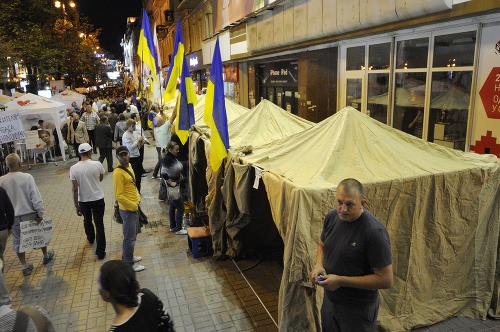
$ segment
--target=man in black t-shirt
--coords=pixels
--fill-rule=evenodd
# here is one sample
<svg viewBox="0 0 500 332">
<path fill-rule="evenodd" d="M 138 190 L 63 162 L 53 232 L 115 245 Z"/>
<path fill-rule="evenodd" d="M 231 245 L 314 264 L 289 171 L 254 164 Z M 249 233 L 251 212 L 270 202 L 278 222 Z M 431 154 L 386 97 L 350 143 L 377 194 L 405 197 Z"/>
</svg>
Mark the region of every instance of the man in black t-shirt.
<svg viewBox="0 0 500 332">
<path fill-rule="evenodd" d="M 378 289 L 384 289 L 392 287 L 393 281 L 393 274 L 390 241 L 387 231 L 379 221 L 363 208 L 366 203 L 363 186 L 356 179 L 345 179 L 339 183 L 336 194 L 337 200 L 337 208 L 329 212 L 326 216 L 316 257 L 316 264 L 310 275 L 311 282 L 325 288 L 325 293 L 321 311 L 322 331 L 358 332 L 375 330 L 378 311 Z"/>
</svg>

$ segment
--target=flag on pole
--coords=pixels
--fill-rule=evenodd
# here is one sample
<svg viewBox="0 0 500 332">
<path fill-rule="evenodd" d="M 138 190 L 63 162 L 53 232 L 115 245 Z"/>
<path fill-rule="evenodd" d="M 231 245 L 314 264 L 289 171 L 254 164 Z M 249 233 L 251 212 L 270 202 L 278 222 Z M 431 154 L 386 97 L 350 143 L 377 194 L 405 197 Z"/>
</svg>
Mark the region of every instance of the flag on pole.
<svg viewBox="0 0 500 332">
<path fill-rule="evenodd" d="M 153 41 L 157 59 L 157 63 L 156 61 L 157 69 L 157 75 L 156 79 L 153 84 L 154 90 L 154 95 L 153 100 L 158 101 L 162 104 L 161 100 L 162 96 L 161 89 L 161 80 L 162 82 L 161 74 L 161 70 L 162 66 L 161 61 L 161 57 L 159 48 L 159 44 L 157 34 L 157 29 L 156 24 L 155 22 L 154 27 Z"/>
<path fill-rule="evenodd" d="M 194 111 L 194 107 L 198 101 L 191 76 L 186 61 L 183 60 L 180 86 L 176 112 L 177 112 L 177 116 L 175 130 L 182 144 L 185 144 L 189 136 L 189 130 L 195 122 Z"/>
<path fill-rule="evenodd" d="M 219 39 L 217 38 L 213 56 L 205 101 L 204 116 L 205 122 L 211 130 L 210 164 L 213 171 L 217 171 L 220 167 L 224 158 L 227 157 L 227 152 L 230 147 L 229 142 L 227 119 L 225 104 L 222 68 L 222 63 L 219 44 Z"/>
<path fill-rule="evenodd" d="M 150 27 L 150 25 L 146 10 L 143 8 L 142 24 L 139 39 L 137 53 L 141 59 L 145 67 L 147 66 L 148 68 L 144 68 L 143 73 L 149 73 L 153 80 L 154 81 L 158 80 L 157 75 L 158 61 L 157 56 L 154 45 L 153 36 Z M 143 76 L 143 85 L 149 79 Z"/>
<path fill-rule="evenodd" d="M 174 47 L 172 59 L 170 63 L 165 90 L 163 97 L 165 102 L 167 102 L 173 99 L 175 94 L 177 83 L 177 79 L 181 76 L 183 67 L 182 65 L 184 61 L 184 46 L 180 22 L 178 19 L 174 43 Z"/>
</svg>

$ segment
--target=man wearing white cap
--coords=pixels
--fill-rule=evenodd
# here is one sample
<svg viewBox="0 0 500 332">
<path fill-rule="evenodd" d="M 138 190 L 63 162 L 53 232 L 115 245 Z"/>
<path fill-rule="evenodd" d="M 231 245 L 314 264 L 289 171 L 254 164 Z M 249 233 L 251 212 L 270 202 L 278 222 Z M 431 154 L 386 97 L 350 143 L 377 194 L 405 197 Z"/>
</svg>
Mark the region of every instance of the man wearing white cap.
<svg viewBox="0 0 500 332">
<path fill-rule="evenodd" d="M 77 215 L 84 217 L 84 227 L 88 242 L 92 245 L 96 239 L 96 255 L 99 260 L 103 260 L 106 255 L 106 240 L 103 219 L 105 208 L 104 193 L 100 184 L 103 178 L 105 171 L 100 161 L 91 160 L 92 148 L 88 143 L 79 144 L 78 152 L 81 157 L 81 161 L 70 167 L 69 177 L 72 182 L 73 199 Z"/>
</svg>

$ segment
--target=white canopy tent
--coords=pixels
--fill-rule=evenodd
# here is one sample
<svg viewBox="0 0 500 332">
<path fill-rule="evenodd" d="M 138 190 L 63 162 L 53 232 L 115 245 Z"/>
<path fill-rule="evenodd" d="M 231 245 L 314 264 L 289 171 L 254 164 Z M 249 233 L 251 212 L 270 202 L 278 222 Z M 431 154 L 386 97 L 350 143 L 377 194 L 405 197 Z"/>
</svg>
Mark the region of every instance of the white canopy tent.
<svg viewBox="0 0 500 332">
<path fill-rule="evenodd" d="M 67 122 L 66 109 L 65 104 L 45 98 L 29 93 L 19 97 L 12 101 L 4 105 L 7 110 L 19 110 L 19 114 L 25 130 L 29 130 L 32 125 L 37 125 L 38 120 L 48 120 L 53 122 L 56 128 L 56 132 L 58 136 L 62 159 L 65 160 L 64 139 L 61 132 L 61 126 Z"/>
<path fill-rule="evenodd" d="M 72 107 L 72 102 L 76 102 L 77 107 L 81 107 L 83 103 L 86 99 L 86 96 L 77 92 L 70 90 L 65 90 L 58 93 L 51 97 L 51 100 L 55 100 L 60 102 L 66 105 L 66 109 L 71 109 Z"/>
</svg>

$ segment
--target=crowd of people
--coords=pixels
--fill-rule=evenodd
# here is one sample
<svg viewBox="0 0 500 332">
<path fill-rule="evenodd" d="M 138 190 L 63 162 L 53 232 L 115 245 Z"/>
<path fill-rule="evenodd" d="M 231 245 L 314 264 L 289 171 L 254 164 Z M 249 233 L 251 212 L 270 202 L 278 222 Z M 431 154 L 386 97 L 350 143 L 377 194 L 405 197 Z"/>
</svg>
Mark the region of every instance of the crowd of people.
<svg viewBox="0 0 500 332">
<path fill-rule="evenodd" d="M 98 260 L 106 258 L 106 238 L 104 222 L 105 205 L 104 192 L 101 183 L 106 172 L 103 163 L 107 160 L 107 171 L 113 173 L 113 192 L 122 222 L 123 232 L 122 261 L 108 261 L 101 267 L 100 292 L 103 300 L 112 303 L 117 315 L 111 330 L 116 331 L 129 330 L 135 326 L 150 326 L 153 331 L 158 324 L 173 331 L 173 324 L 157 296 L 146 289 L 140 289 L 135 278 L 135 273 L 142 271 L 146 268 L 138 263 L 143 259 L 134 254 L 135 241 L 140 230 L 139 221 L 141 178 L 150 173 L 143 168 L 144 144 L 150 144 L 144 131 L 149 129 L 148 117 L 155 128 L 153 133 L 158 153 L 158 161 L 152 178 L 164 181 L 165 185 L 176 187 L 185 178 L 182 164 L 176 159 L 179 149 L 177 144 L 170 140 L 177 135 L 172 132 L 175 115 L 169 117 L 155 105 L 150 105 L 139 99 L 136 104 L 131 98 L 119 98 L 111 101 L 101 99 L 85 101 L 81 106 L 74 103 L 67 111 L 68 119 L 62 130 L 66 144 L 72 148 L 74 157 L 78 156 L 78 161 L 70 167 L 69 178 L 71 182 L 74 204 L 77 215 L 83 217 L 83 228 L 89 245 L 96 242 L 95 253 Z M 27 262 L 25 253 L 20 251 L 20 226 L 23 221 L 42 221 L 44 213 L 43 200 L 32 175 L 22 172 L 20 156 L 13 152 L 5 158 L 9 172 L 0 178 L 0 259 L 5 249 L 8 237 L 12 234 L 13 249 L 20 261 L 22 274 L 28 277 L 33 271 L 33 264 Z M 0 321 L 3 326 L 18 327 L 20 319 L 31 328 L 44 317 L 46 331 L 53 331 L 53 326 L 42 308 L 34 307 L 12 310 L 8 288 L 0 272 Z M 169 204 L 175 215 L 170 222 L 171 230 L 180 235 L 187 234 L 181 227 L 185 196 L 169 199 Z M 43 120 L 37 128 L 40 138 L 48 144 L 52 143 L 49 139 L 56 128 L 43 129 Z M 53 262 L 56 253 L 46 247 L 41 247 L 43 265 Z M 134 287 L 123 287 L 123 283 L 135 280 Z M 113 165 L 113 148 L 118 164 Z M 99 157 L 94 161 L 91 156 L 98 153 Z M 111 275 L 114 282 L 108 282 Z"/>
</svg>

